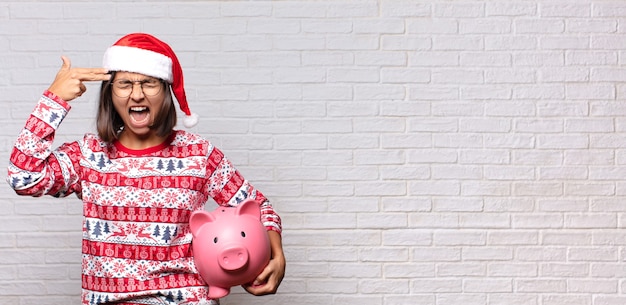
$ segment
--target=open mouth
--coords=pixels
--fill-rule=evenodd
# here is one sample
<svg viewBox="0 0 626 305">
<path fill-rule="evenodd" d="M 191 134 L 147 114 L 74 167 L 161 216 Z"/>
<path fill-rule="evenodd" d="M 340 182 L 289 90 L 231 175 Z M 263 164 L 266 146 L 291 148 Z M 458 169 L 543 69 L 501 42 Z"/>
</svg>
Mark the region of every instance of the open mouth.
<svg viewBox="0 0 626 305">
<path fill-rule="evenodd" d="M 148 108 L 146 107 L 131 107 L 129 110 L 129 114 L 131 119 L 135 124 L 140 125 L 146 124 L 149 121 L 150 117 L 150 113 Z"/>
</svg>

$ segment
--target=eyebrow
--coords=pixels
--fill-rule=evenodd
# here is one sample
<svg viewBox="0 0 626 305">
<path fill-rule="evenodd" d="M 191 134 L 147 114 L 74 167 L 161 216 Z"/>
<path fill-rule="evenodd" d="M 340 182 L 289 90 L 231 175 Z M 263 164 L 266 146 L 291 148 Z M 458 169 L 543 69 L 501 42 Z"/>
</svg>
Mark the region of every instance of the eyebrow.
<svg viewBox="0 0 626 305">
<path fill-rule="evenodd" d="M 132 81 L 128 79 L 122 78 L 114 80 L 114 82 L 142 82 L 142 83 L 155 81 L 157 82 L 160 80 L 156 78 L 147 78 L 140 80 Z"/>
</svg>

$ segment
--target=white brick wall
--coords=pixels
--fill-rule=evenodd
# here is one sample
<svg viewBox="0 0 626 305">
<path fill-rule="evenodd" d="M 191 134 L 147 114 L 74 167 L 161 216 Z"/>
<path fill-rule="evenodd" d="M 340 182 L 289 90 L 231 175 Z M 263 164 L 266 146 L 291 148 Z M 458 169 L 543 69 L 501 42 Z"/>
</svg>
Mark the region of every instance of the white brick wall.
<svg viewBox="0 0 626 305">
<path fill-rule="evenodd" d="M 271 198 L 284 220 L 284 245 L 288 262 L 287 274 L 278 295 L 255 299 L 238 287 L 222 304 L 461 305 L 626 305 L 626 104 L 626 68 L 626 2 L 614 0 L 421 1 L 417 0 L 259 1 L 58 2 L 54 1 L 0 2 L 0 103 L 5 110 L 0 112 L 0 167 L 5 168 L 13 141 L 41 92 L 49 85 L 61 63 L 59 55 L 68 55 L 75 66 L 99 66 L 104 49 L 126 32 L 148 31 L 171 43 L 183 65 L 191 108 L 204 118 L 194 130 L 215 141 L 249 178 Z M 0 305 L 79 304 L 81 203 L 76 199 L 19 198 L 6 186 L 0 189 Z M 88 93 L 78 101 L 59 131 L 57 142 L 73 140 L 92 129 L 97 84 L 90 84 Z"/>
</svg>

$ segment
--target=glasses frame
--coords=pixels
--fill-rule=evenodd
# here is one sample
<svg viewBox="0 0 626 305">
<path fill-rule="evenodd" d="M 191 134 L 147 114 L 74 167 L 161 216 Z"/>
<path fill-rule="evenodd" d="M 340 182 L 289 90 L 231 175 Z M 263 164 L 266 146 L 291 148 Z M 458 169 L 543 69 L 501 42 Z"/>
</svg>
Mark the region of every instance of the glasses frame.
<svg viewBox="0 0 626 305">
<path fill-rule="evenodd" d="M 111 80 L 109 83 L 112 93 L 116 96 L 120 98 L 126 98 L 130 97 L 133 93 L 135 89 L 135 84 L 139 84 L 142 94 L 147 97 L 151 97 L 156 96 L 161 93 L 164 89 L 164 81 L 157 78 L 152 78 L 160 83 L 159 89 L 156 93 L 152 94 L 146 94 L 144 87 L 144 83 L 145 84 L 153 80 L 142 80 L 134 81 L 123 79 L 115 80 Z M 117 81 L 124 81 L 131 84 L 131 89 L 127 95 L 122 95 L 118 94 L 117 90 L 121 90 L 115 86 Z"/>
</svg>

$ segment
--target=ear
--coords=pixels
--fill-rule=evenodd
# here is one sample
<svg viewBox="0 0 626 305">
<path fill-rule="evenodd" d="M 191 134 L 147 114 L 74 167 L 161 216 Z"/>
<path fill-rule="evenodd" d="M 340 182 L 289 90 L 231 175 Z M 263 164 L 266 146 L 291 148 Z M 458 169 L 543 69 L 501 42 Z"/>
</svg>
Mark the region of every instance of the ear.
<svg viewBox="0 0 626 305">
<path fill-rule="evenodd" d="M 206 211 L 202 210 L 200 211 L 196 211 L 191 214 L 189 222 L 190 228 L 191 231 L 193 236 L 196 237 L 198 231 L 204 224 L 215 221 L 215 217 L 210 213 Z"/>
<path fill-rule="evenodd" d="M 261 216 L 261 214 L 260 207 L 258 203 L 252 199 L 247 199 L 238 205 L 237 205 L 235 214 L 238 215 L 248 215 L 260 220 Z"/>
</svg>

